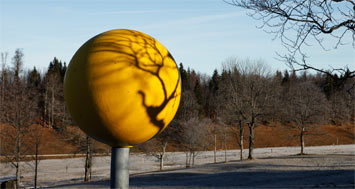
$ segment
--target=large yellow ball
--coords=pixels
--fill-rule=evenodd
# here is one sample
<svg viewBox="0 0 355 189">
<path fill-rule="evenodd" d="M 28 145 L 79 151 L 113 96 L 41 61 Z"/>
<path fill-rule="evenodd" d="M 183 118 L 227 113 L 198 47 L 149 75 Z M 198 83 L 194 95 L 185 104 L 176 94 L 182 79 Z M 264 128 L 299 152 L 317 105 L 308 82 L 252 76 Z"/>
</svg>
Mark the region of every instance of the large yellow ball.
<svg viewBox="0 0 355 189">
<path fill-rule="evenodd" d="M 99 141 L 114 147 L 125 147 L 145 142 L 164 130 L 175 115 L 180 102 L 181 92 L 181 82 L 176 63 L 166 48 L 155 39 L 141 32 L 130 30 L 122 29 L 108 31 L 95 36 L 80 47 L 71 60 L 64 78 L 64 91 L 65 99 L 69 112 L 74 120 L 85 133 Z"/>
</svg>

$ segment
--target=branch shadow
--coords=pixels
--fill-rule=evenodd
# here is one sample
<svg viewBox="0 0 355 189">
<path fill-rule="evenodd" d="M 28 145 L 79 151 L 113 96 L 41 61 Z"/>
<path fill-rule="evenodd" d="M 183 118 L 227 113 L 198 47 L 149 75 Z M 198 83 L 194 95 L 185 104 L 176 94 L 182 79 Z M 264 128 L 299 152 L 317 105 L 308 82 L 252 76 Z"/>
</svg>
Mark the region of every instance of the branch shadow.
<svg viewBox="0 0 355 189">
<path fill-rule="evenodd" d="M 94 90 L 99 92 L 95 93 L 96 97 L 101 98 L 100 94 L 104 94 L 107 91 L 114 91 L 118 97 L 129 97 L 134 96 L 134 98 L 122 99 L 117 98 L 111 101 L 105 101 L 109 104 L 100 104 L 101 107 L 94 105 L 88 105 L 91 109 L 95 109 L 104 107 L 111 107 L 110 102 L 119 102 L 123 108 L 119 109 L 119 113 L 114 114 L 115 116 L 105 120 L 122 120 L 122 122 L 133 120 L 137 117 L 147 117 L 147 123 L 157 128 L 149 131 L 153 136 L 157 130 L 157 135 L 164 129 L 175 114 L 172 110 L 176 109 L 179 105 L 181 93 L 181 80 L 175 60 L 166 48 L 156 40 L 142 33 L 131 30 L 111 30 L 109 35 L 98 35 L 92 38 L 81 47 L 79 51 L 88 54 L 88 56 L 74 56 L 76 61 L 90 62 L 90 66 L 83 64 L 79 66 L 73 67 L 73 74 L 78 71 L 85 70 L 88 75 L 84 75 L 84 77 L 90 77 L 90 83 L 77 86 L 90 95 L 94 85 Z M 84 131 L 97 140 L 112 146 L 130 146 L 140 142 L 138 138 L 135 142 L 127 141 L 117 141 L 117 132 L 113 133 L 111 128 L 107 127 L 101 127 L 103 128 L 94 132 L 82 127 Z M 95 123 L 84 123 L 89 124 L 104 125 L 103 119 L 97 118 L 92 113 L 76 111 L 76 116 L 81 119 L 86 116 L 91 116 L 95 117 Z M 132 104 L 143 107 L 137 111 L 128 108 Z M 86 103 L 81 101 L 80 97 L 76 97 L 75 101 L 81 103 Z M 116 88 L 112 86 L 124 86 L 121 88 Z M 105 112 L 102 112 L 102 116 L 106 116 Z M 135 128 L 127 128 L 128 129 L 135 130 Z M 117 78 L 116 74 L 121 74 Z M 101 70 L 95 72 L 97 69 Z"/>
<path fill-rule="evenodd" d="M 177 94 L 178 87 L 181 86 L 180 75 L 178 77 L 172 90 L 167 89 L 167 85 L 161 75 L 162 69 L 174 69 L 178 72 L 177 66 L 175 61 L 169 51 L 164 52 L 160 43 L 154 39 L 146 36 L 146 35 L 136 31 L 128 30 L 124 30 L 124 32 L 119 33 L 119 38 L 110 38 L 108 37 L 103 40 L 98 41 L 93 44 L 92 53 L 105 51 L 106 52 L 112 52 L 118 55 L 113 64 L 127 64 L 127 66 L 132 66 L 154 77 L 159 81 L 160 85 L 155 87 L 161 88 L 161 92 L 164 97 L 163 101 L 158 105 L 149 105 L 147 102 L 147 94 L 142 90 L 135 91 L 141 96 L 141 102 L 145 109 L 147 114 L 150 118 L 150 122 L 159 128 L 159 133 L 163 130 L 167 123 L 165 123 L 163 119 L 158 119 L 158 116 L 170 101 L 174 100 L 174 107 L 177 97 L 182 94 Z M 103 77 L 109 74 L 117 74 L 118 70 L 112 70 L 96 77 Z M 141 75 L 134 75 L 134 77 L 144 77 Z M 174 65 L 168 64 L 173 60 Z M 109 62 L 104 62 L 102 63 L 106 64 Z"/>
</svg>

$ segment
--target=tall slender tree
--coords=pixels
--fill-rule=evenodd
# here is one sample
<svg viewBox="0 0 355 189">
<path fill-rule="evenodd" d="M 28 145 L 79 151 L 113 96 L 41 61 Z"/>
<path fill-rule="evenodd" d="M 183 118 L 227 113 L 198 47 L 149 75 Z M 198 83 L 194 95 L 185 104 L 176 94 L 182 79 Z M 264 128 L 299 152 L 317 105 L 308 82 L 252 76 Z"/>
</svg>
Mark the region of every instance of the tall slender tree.
<svg viewBox="0 0 355 189">
<path fill-rule="evenodd" d="M 36 100 L 31 95 L 27 90 L 27 85 L 25 76 L 22 74 L 23 70 L 23 57 L 24 55 L 21 49 L 17 49 L 13 58 L 12 59 L 13 66 L 12 68 L 13 78 L 11 79 L 6 87 L 6 93 L 4 96 L 3 106 L 6 110 L 4 113 L 4 121 L 13 127 L 13 132 L 3 133 L 1 134 L 6 134 L 7 141 L 8 142 L 4 143 L 5 152 L 9 160 L 16 170 L 16 187 L 20 189 L 21 177 L 21 163 L 23 155 L 26 149 L 28 149 L 30 144 L 26 143 L 22 141 L 24 135 L 25 135 L 29 125 L 33 124 L 35 114 L 32 108 L 35 107 Z"/>
<path fill-rule="evenodd" d="M 249 152 L 248 159 L 253 159 L 254 140 L 255 134 L 255 128 L 259 122 L 262 122 L 264 117 L 268 114 L 269 109 L 268 109 L 272 93 L 270 85 L 270 79 L 271 77 L 269 69 L 263 61 L 259 60 L 255 61 L 247 60 L 242 61 L 235 58 L 229 58 L 224 64 L 224 68 L 227 80 L 225 89 L 232 95 L 224 98 L 228 101 L 228 105 L 232 106 L 230 114 L 231 116 L 235 117 L 235 120 L 243 120 L 247 125 L 249 129 Z"/>
<path fill-rule="evenodd" d="M 291 123 L 291 125 L 299 130 L 300 144 L 301 147 L 300 154 L 304 154 L 305 142 L 305 136 L 307 132 L 307 128 L 314 126 L 317 124 L 322 123 L 324 116 L 323 116 L 327 106 L 326 104 L 326 100 L 325 96 L 314 84 L 309 81 L 304 81 L 306 82 L 301 82 L 295 85 L 291 88 L 287 98 L 287 102 L 285 106 L 286 110 L 285 114 L 284 119 Z"/>
</svg>

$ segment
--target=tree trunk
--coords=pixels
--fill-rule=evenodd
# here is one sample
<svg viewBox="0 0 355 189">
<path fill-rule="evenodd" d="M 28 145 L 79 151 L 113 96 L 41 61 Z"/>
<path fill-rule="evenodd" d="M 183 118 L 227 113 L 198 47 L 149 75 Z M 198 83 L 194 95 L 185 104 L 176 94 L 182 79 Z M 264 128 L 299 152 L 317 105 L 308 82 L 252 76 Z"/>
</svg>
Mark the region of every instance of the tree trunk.
<svg viewBox="0 0 355 189">
<path fill-rule="evenodd" d="M 192 154 L 192 162 L 191 167 L 193 167 L 195 162 L 195 152 L 190 153 Z"/>
<path fill-rule="evenodd" d="M 190 167 L 189 162 L 189 152 L 187 150 L 186 155 L 186 168 Z"/>
<path fill-rule="evenodd" d="M 45 124 L 48 112 L 48 89 L 46 85 L 44 96 L 44 104 L 43 119 L 43 126 L 47 125 Z M 48 126 L 49 128 L 49 123 Z"/>
<path fill-rule="evenodd" d="M 21 152 L 20 154 L 21 144 L 21 129 L 20 125 L 17 125 L 17 129 L 16 144 L 16 150 L 15 154 L 16 160 L 16 188 L 19 189 L 20 187 L 21 177 L 20 179 L 21 173 L 21 164 L 20 160 Z"/>
<path fill-rule="evenodd" d="M 163 162 L 163 154 L 161 154 L 159 155 L 160 167 L 160 171 L 164 170 L 163 169 L 163 165 L 164 167 Z"/>
<path fill-rule="evenodd" d="M 63 106 L 63 114 L 61 126 L 61 129 L 62 131 L 65 127 L 66 119 L 66 107 L 64 103 Z"/>
<path fill-rule="evenodd" d="M 217 150 L 216 146 L 217 140 L 216 129 L 216 125 L 214 125 L 214 163 L 216 163 L 216 148 Z"/>
<path fill-rule="evenodd" d="M 37 187 L 38 169 L 38 160 L 39 162 L 38 157 L 38 146 L 39 146 L 37 142 L 35 145 L 35 171 L 34 184 L 34 188 L 36 189 Z"/>
<path fill-rule="evenodd" d="M 304 146 L 305 148 L 304 137 L 305 129 L 306 128 L 302 127 L 300 135 L 301 150 L 301 153 L 299 154 L 303 155 L 304 153 Z"/>
<path fill-rule="evenodd" d="M 86 145 L 87 149 L 85 165 L 85 176 L 84 180 L 85 182 L 89 182 L 91 178 L 91 173 L 92 159 L 91 144 L 91 140 L 87 135 L 87 147 Z"/>
<path fill-rule="evenodd" d="M 4 80 L 3 72 L 5 71 L 3 67 L 2 71 L 1 80 L 1 90 L 0 105 L 0 125 L 2 124 L 3 106 L 4 108 L 4 87 L 5 89 L 4 84 L 5 83 Z"/>
<path fill-rule="evenodd" d="M 229 162 L 228 161 L 227 158 L 227 134 L 225 130 L 224 133 L 224 143 L 225 157 L 225 163 Z"/>
<path fill-rule="evenodd" d="M 192 167 L 192 150 L 191 152 L 190 150 L 189 155 L 188 167 Z"/>
<path fill-rule="evenodd" d="M 20 162 L 17 162 L 16 171 L 16 189 L 20 189 Z"/>
<path fill-rule="evenodd" d="M 167 142 L 165 142 L 162 149 L 163 151 L 160 157 L 160 170 L 163 170 L 164 166 L 164 160 L 167 144 Z"/>
<path fill-rule="evenodd" d="M 243 160 L 243 153 L 244 137 L 244 127 L 242 122 L 240 120 L 239 124 L 240 130 L 240 160 Z"/>
<path fill-rule="evenodd" d="M 54 99 L 55 101 L 54 94 L 54 83 L 52 87 L 51 89 L 52 89 L 51 104 L 51 110 L 50 117 L 51 123 L 51 127 L 54 127 L 55 123 L 54 122 Z"/>
<path fill-rule="evenodd" d="M 243 147 L 244 143 L 243 142 L 244 138 L 243 140 L 243 136 L 240 136 L 240 159 L 242 162 L 243 158 Z"/>
<path fill-rule="evenodd" d="M 250 133 L 249 138 L 249 152 L 248 159 L 254 159 L 253 156 L 253 152 L 254 136 L 254 123 L 251 123 L 249 126 Z"/>
</svg>

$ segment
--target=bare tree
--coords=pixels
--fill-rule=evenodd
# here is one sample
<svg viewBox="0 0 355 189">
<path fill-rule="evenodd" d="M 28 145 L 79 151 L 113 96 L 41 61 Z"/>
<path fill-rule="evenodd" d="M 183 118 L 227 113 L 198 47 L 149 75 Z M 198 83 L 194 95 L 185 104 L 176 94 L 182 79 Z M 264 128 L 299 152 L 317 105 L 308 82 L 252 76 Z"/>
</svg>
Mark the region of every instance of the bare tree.
<svg viewBox="0 0 355 189">
<path fill-rule="evenodd" d="M 192 91 L 188 90 L 184 91 L 183 91 L 181 95 L 181 100 L 180 105 L 178 111 L 176 115 L 176 119 L 185 122 L 191 119 L 191 118 L 198 117 L 198 113 L 199 105 L 197 102 L 196 98 L 193 93 Z"/>
<path fill-rule="evenodd" d="M 140 150 L 138 151 L 143 151 L 144 153 L 152 156 L 158 159 L 160 163 L 160 164 L 159 168 L 161 172 L 164 168 L 164 161 L 166 158 L 166 150 L 169 143 L 173 144 L 177 142 L 179 135 L 177 132 L 179 132 L 179 127 L 176 120 L 172 120 L 172 121 L 166 129 L 165 129 L 155 137 L 148 141 L 142 144 L 140 144 L 136 147 Z"/>
<path fill-rule="evenodd" d="M 147 155 L 152 156 L 158 159 L 160 164 L 159 166 L 159 170 L 163 170 L 164 166 L 164 161 L 165 155 L 167 144 L 168 143 L 162 143 L 156 139 L 158 138 L 156 137 L 153 138 L 143 143 L 137 145 L 134 149 Z"/>
<path fill-rule="evenodd" d="M 218 107 L 220 107 L 220 99 L 218 96 L 220 81 L 220 77 L 217 70 L 214 70 L 214 72 L 209 82 L 208 86 L 207 103 L 206 107 L 207 111 L 207 115 L 211 121 L 212 125 L 213 125 L 211 129 L 214 129 L 210 132 L 213 136 L 214 156 L 214 163 L 218 162 L 217 161 L 217 154 L 216 156 L 217 148 L 217 134 L 218 130 L 217 129 Z"/>
<path fill-rule="evenodd" d="M 245 120 L 241 118 L 237 119 L 234 123 L 230 122 L 230 125 L 228 125 L 231 130 L 232 134 L 237 138 L 237 142 L 240 149 L 240 160 L 243 160 L 244 142 L 245 124 Z"/>
<path fill-rule="evenodd" d="M 14 56 L 12 60 L 13 66 L 13 76 L 9 83 L 5 86 L 6 90 L 4 90 L 5 94 L 3 97 L 4 121 L 13 127 L 13 132 L 9 131 L 8 133 L 0 133 L 7 136 L 4 137 L 7 138 L 6 143 L 1 142 L 3 146 L 6 150 L 3 152 L 11 163 L 16 169 L 16 180 L 17 178 L 16 187 L 19 188 L 20 186 L 21 180 L 21 163 L 23 155 L 29 144 L 23 144 L 22 139 L 25 134 L 28 127 L 30 125 L 33 123 L 35 113 L 32 109 L 35 105 L 35 101 L 31 95 L 27 90 L 26 86 L 27 86 L 25 77 L 22 74 L 23 58 L 23 54 L 21 49 L 17 49 Z"/>
<path fill-rule="evenodd" d="M 344 95 L 347 102 L 348 103 L 346 103 L 350 120 L 350 121 L 354 127 L 355 125 L 355 78 L 353 78 L 347 83 L 346 84 L 344 88 L 346 94 Z"/>
<path fill-rule="evenodd" d="M 33 166 L 34 170 L 34 188 L 36 189 L 38 186 L 38 169 L 40 161 L 39 155 L 41 154 L 40 150 L 41 146 L 43 143 L 44 142 L 42 137 L 44 136 L 43 133 L 43 129 L 45 129 L 41 126 L 36 124 L 32 124 L 34 125 L 29 126 L 28 130 L 27 139 L 26 143 L 27 142 L 31 144 L 31 154 L 33 154 L 34 164 Z M 30 166 L 32 166 L 31 163 Z"/>
<path fill-rule="evenodd" d="M 95 141 L 87 135 L 81 132 L 72 132 L 74 133 L 70 133 L 68 137 L 67 135 L 66 138 L 71 138 L 72 141 L 76 144 L 77 148 L 75 152 L 76 153 L 85 153 L 84 174 L 84 182 L 88 182 L 91 180 L 92 172 L 93 158 L 93 154 L 95 150 L 94 143 Z"/>
<path fill-rule="evenodd" d="M 223 141 L 224 155 L 224 159 L 225 157 L 224 162 L 227 163 L 228 163 L 227 152 L 228 149 L 227 148 L 228 134 L 230 133 L 229 128 L 227 125 L 223 125 L 221 129 L 219 131 L 221 140 Z"/>
<path fill-rule="evenodd" d="M 189 167 L 193 164 L 194 159 L 197 154 L 196 149 L 201 149 L 202 142 L 206 143 L 209 141 L 203 141 L 203 142 L 198 139 L 194 138 L 189 139 L 188 135 L 192 137 L 192 133 L 197 132 L 196 127 L 200 127 L 200 125 L 196 126 L 199 113 L 200 106 L 193 91 L 193 87 L 196 81 L 191 81 L 194 79 L 185 80 L 183 76 L 182 77 L 183 86 L 182 90 L 180 106 L 175 117 L 175 119 L 181 127 L 176 131 L 177 137 L 178 142 L 182 143 L 185 148 L 186 156 L 186 166 Z M 196 76 L 193 71 L 192 75 Z M 182 72 L 183 75 L 187 73 Z M 202 128 L 207 128 L 206 126 Z M 206 130 L 206 134 L 208 134 Z M 190 73 L 190 71 L 187 72 Z M 199 142 L 196 141 L 199 140 Z"/>
<path fill-rule="evenodd" d="M 88 136 L 86 136 L 86 150 L 85 167 L 85 173 L 84 180 L 85 182 L 89 182 L 91 180 L 92 172 L 92 159 L 93 155 L 92 150 L 92 139 Z"/>
<path fill-rule="evenodd" d="M 166 155 L 166 149 L 168 145 L 169 142 L 176 142 L 178 138 L 177 138 L 179 130 L 176 120 L 172 120 L 172 121 L 167 128 L 160 133 L 159 133 L 157 137 L 155 138 L 158 144 L 157 146 L 160 148 L 153 153 L 155 153 L 155 157 L 156 157 L 159 159 L 160 163 L 160 170 L 163 170 L 164 168 L 164 159 Z"/>
<path fill-rule="evenodd" d="M 34 106 L 31 107 L 31 111 L 33 115 L 33 124 L 28 126 L 27 130 L 26 139 L 26 143 L 28 143 L 31 153 L 30 151 L 31 156 L 33 153 L 34 165 L 34 188 L 37 188 L 38 184 L 38 168 L 40 160 L 39 157 L 40 153 L 40 148 L 44 142 L 42 136 L 43 138 L 43 126 L 40 125 L 36 123 L 38 118 L 42 116 L 39 110 L 39 106 L 40 86 L 41 79 L 40 75 L 35 68 L 33 70 L 27 73 L 27 85 L 26 92 L 29 97 L 30 104 Z"/>
<path fill-rule="evenodd" d="M 6 87 L 9 80 L 9 72 L 6 65 L 7 61 L 8 52 L 3 53 L 2 51 L 1 56 L 1 64 L 2 62 L 1 69 L 1 75 L 0 82 L 1 80 L 1 85 L 0 90 L 1 88 L 0 99 L 0 124 L 4 123 L 3 122 L 3 118 L 4 108 L 3 110 L 4 105 L 5 89 L 5 85 Z"/>
<path fill-rule="evenodd" d="M 346 99 L 346 95 L 348 95 L 342 91 L 340 91 L 335 93 L 329 98 L 329 104 L 330 108 L 328 110 L 328 117 L 330 122 L 335 125 L 342 125 L 342 124 L 350 121 L 351 119 L 351 113 L 350 115 L 348 106 L 353 104 L 350 102 Z"/>
<path fill-rule="evenodd" d="M 313 125 L 321 123 L 321 122 L 324 117 L 326 106 L 326 99 L 324 94 L 315 85 L 308 81 L 302 82 L 295 85 L 291 88 L 288 94 L 288 99 L 285 104 L 286 112 L 284 119 L 291 125 L 299 130 L 300 144 L 301 148 L 300 155 L 304 154 L 305 140 L 304 136 L 305 136 L 307 132 L 307 128 Z"/>
<path fill-rule="evenodd" d="M 352 45 L 355 49 L 355 2 L 352 0 L 305 0 L 301 1 L 297 0 L 274 0 L 270 1 L 262 0 L 223 0 L 231 5 L 247 9 L 252 11 L 249 15 L 255 19 L 262 22 L 261 28 L 266 28 L 270 30 L 266 32 L 274 34 L 275 38 L 280 38 L 282 44 L 289 52 L 285 55 L 279 55 L 283 61 L 286 61 L 289 66 L 295 70 L 301 70 L 310 69 L 329 74 L 335 71 L 340 72 L 346 72 L 347 68 L 333 68 L 329 71 L 319 68 L 313 66 L 306 61 L 307 55 L 303 49 L 309 45 L 314 38 L 324 50 L 329 50 L 324 44 L 334 41 L 334 48 L 350 42 L 347 37 L 348 34 L 352 36 Z M 355 77 L 355 70 L 351 70 L 349 77 Z"/>
<path fill-rule="evenodd" d="M 235 58 L 229 58 L 223 65 L 226 79 L 224 79 L 225 85 L 224 89 L 229 92 L 225 92 L 224 98 L 228 105 L 224 110 L 230 110 L 228 115 L 234 117 L 229 121 L 235 125 L 239 123 L 241 134 L 241 140 L 243 137 L 243 122 L 245 122 L 249 129 L 249 152 L 248 159 L 253 159 L 254 129 L 264 116 L 268 114 L 270 100 L 272 96 L 272 92 L 270 86 L 270 74 L 269 69 L 262 60 L 254 61 L 248 60 L 242 61 Z M 223 80 L 223 73 L 222 75 L 222 82 Z"/>
<path fill-rule="evenodd" d="M 61 133 L 60 131 L 61 136 L 60 140 L 61 140 L 74 144 L 76 147 L 75 151 L 74 149 L 74 154 L 85 154 L 84 165 L 84 182 L 88 182 L 91 180 L 93 163 L 93 159 L 94 153 L 95 153 L 99 150 L 96 146 L 96 141 L 91 138 L 76 126 L 71 126 L 73 127 L 66 127 Z"/>
<path fill-rule="evenodd" d="M 244 124 L 243 119 L 239 119 L 239 138 L 240 154 L 240 160 L 243 160 L 243 155 L 244 139 Z"/>
<path fill-rule="evenodd" d="M 35 170 L 34 183 L 34 187 L 35 189 L 37 188 L 38 180 L 38 173 L 39 157 L 39 146 L 41 142 L 40 140 L 40 136 L 38 136 L 35 141 Z"/>
<path fill-rule="evenodd" d="M 45 77 L 45 82 L 44 107 L 44 115 L 45 117 L 48 121 L 48 127 L 52 127 L 56 126 L 55 119 L 57 113 L 61 113 L 59 112 L 63 109 L 60 109 L 60 101 L 58 101 L 57 97 L 62 89 L 61 84 L 60 78 L 57 73 L 53 72 L 55 73 L 48 73 L 46 79 Z"/>
<path fill-rule="evenodd" d="M 244 128 L 246 120 L 246 117 L 243 117 L 239 110 L 241 103 L 238 92 L 239 87 L 240 89 L 239 77 L 239 73 L 227 73 L 225 70 L 222 76 L 222 80 L 220 85 L 220 89 L 216 98 L 219 103 L 218 110 L 220 117 L 222 123 L 223 121 L 226 125 L 230 126 L 231 130 L 238 140 L 238 144 L 240 148 L 240 160 L 243 160 L 244 133 Z"/>
<path fill-rule="evenodd" d="M 189 167 L 194 166 L 196 156 L 198 155 L 200 150 L 201 151 L 206 150 L 209 144 L 208 139 L 208 127 L 210 126 L 210 122 L 206 119 L 202 120 L 200 120 L 196 118 L 192 118 L 186 122 L 185 121 L 182 125 L 183 129 L 183 133 L 182 142 L 186 150 L 186 167 Z"/>
<path fill-rule="evenodd" d="M 14 75 L 14 80 L 19 79 L 20 79 L 20 73 L 24 72 L 23 71 L 23 59 L 24 55 L 21 49 L 16 49 L 15 52 L 15 54 L 13 58 L 12 59 L 13 63 L 13 67 L 12 67 Z"/>
<path fill-rule="evenodd" d="M 43 103 L 41 108 L 43 109 L 43 119 L 46 125 L 50 127 L 54 127 L 56 129 L 63 130 L 65 126 L 67 120 L 67 116 L 66 109 L 64 101 L 63 84 L 64 75 L 66 71 L 66 63 L 61 61 L 55 58 L 50 62 L 48 70 L 44 77 L 44 81 L 42 87 L 44 92 L 42 97 Z"/>
</svg>

